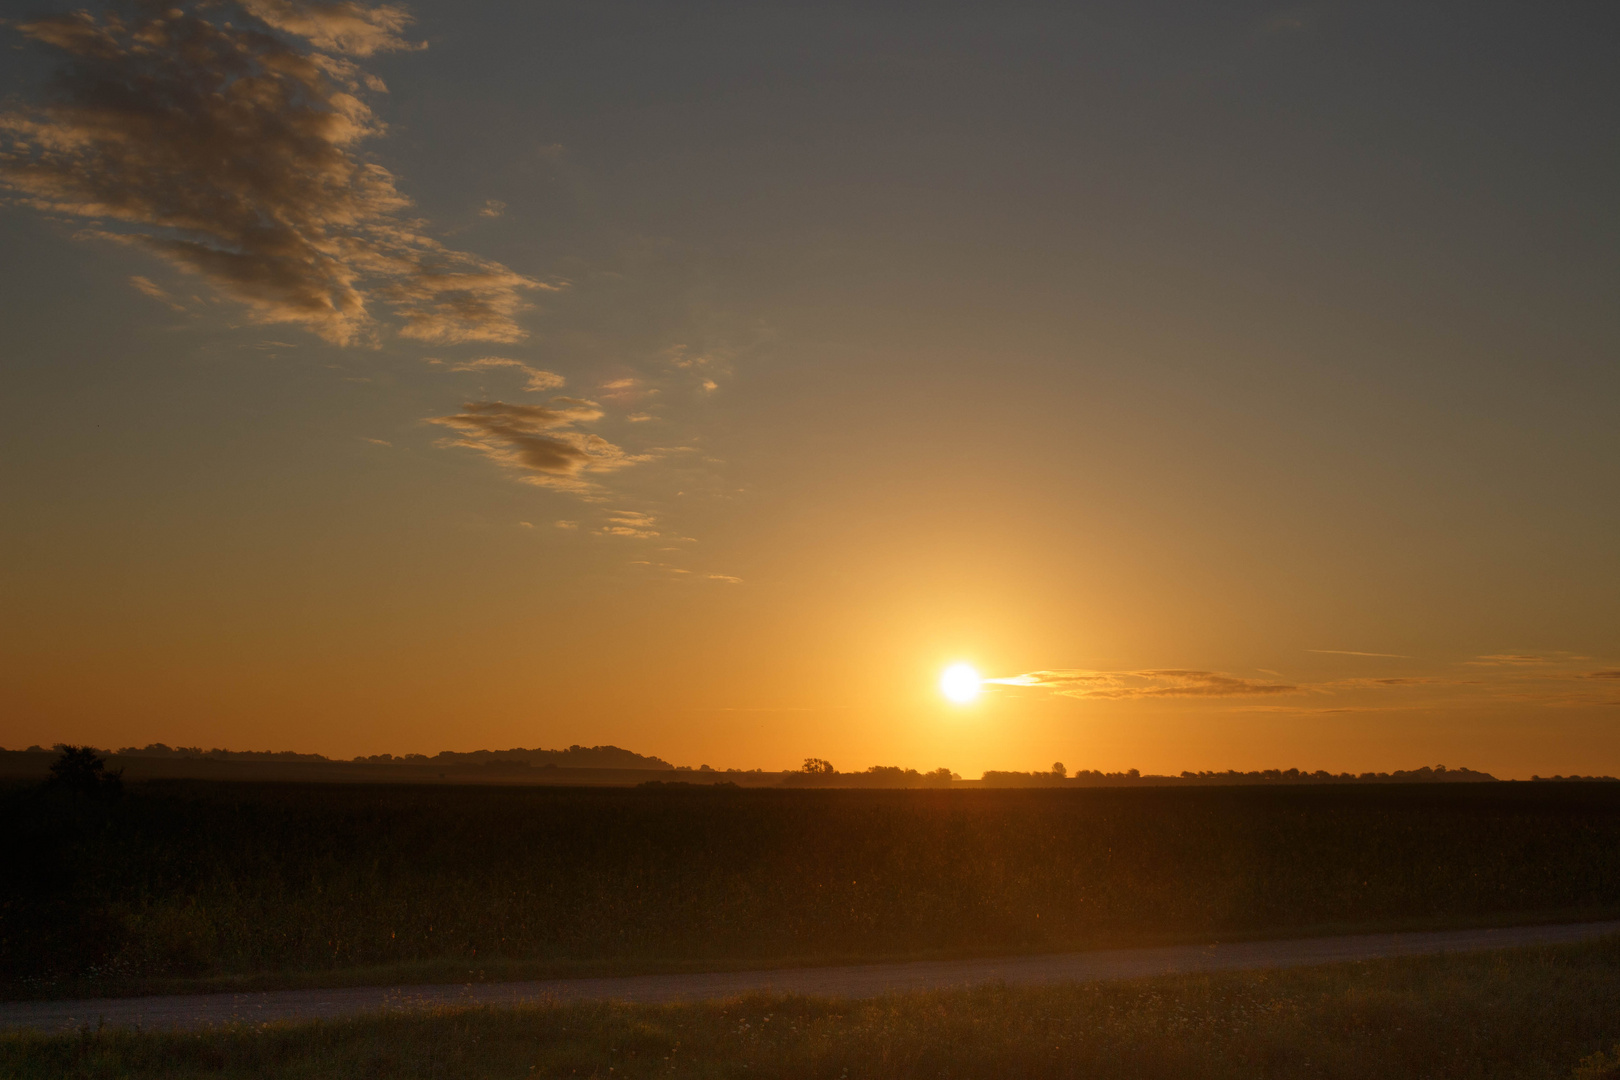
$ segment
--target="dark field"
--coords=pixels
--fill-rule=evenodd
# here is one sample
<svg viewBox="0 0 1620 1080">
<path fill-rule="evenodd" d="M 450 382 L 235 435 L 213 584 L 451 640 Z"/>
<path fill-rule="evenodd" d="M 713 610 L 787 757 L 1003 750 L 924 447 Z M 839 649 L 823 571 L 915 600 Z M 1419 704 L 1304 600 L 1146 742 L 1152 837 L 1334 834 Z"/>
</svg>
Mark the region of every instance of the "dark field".
<svg viewBox="0 0 1620 1080">
<path fill-rule="evenodd" d="M 925 791 L 811 791 L 687 788 L 595 789 L 146 783 L 111 801 L 23 787 L 1 792 L 0 959 L 12 997 L 208 986 L 436 980 L 1054 950 L 1208 938 L 1614 916 L 1620 909 L 1620 785 L 1548 783 L 1249 788 Z"/>
<path fill-rule="evenodd" d="M 402 1080 L 518 1080 L 529 1077 L 760 1077 L 830 1080 L 1061 1078 L 1139 1080 L 1335 1078 L 1339 1080 L 1615 1080 L 1613 1045 L 1620 1040 L 1620 940 L 1589 945 L 1462 956 L 1420 958 L 1267 973 L 1234 973 L 1035 989 L 989 988 L 850 1001 L 766 996 L 682 1006 L 578 1005 L 456 1012 L 168 1035 L 112 1031 L 63 1036 L 0 1035 L 0 1076 L 29 1080 L 88 1080 L 396 1077 Z"/>
</svg>

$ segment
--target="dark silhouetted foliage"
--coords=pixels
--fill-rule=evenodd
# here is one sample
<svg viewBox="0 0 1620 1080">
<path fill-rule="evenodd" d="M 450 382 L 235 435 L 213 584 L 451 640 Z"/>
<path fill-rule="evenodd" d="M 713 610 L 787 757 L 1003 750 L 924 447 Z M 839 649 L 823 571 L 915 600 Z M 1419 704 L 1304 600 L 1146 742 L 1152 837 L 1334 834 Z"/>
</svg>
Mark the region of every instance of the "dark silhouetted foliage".
<svg viewBox="0 0 1620 1080">
<path fill-rule="evenodd" d="M 116 832 L 115 807 L 123 790 L 120 774 L 106 770 L 104 760 L 88 747 L 65 746 L 51 769 L 50 778 L 39 788 L 18 790 L 9 802 L 0 835 L 0 972 L 15 979 L 91 972 L 107 964 L 126 940 L 123 922 L 108 905 L 112 893 L 93 864 L 108 852 L 110 836 Z"/>
<path fill-rule="evenodd" d="M 106 800 L 116 799 L 122 792 L 122 771 L 109 771 L 103 758 L 91 746 L 62 746 L 58 759 L 50 767 L 48 786 L 76 794 Z"/>
</svg>

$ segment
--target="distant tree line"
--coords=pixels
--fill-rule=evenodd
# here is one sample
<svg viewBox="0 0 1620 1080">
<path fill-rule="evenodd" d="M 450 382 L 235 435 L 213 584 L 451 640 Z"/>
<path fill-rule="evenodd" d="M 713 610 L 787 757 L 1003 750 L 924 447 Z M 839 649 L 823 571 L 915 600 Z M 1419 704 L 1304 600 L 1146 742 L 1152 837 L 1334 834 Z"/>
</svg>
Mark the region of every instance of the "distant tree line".
<svg viewBox="0 0 1620 1080">
<path fill-rule="evenodd" d="M 841 772 L 826 758 L 807 757 L 798 771 L 675 766 L 659 757 L 639 754 L 613 745 L 584 747 L 577 744 L 558 750 L 512 748 L 508 750 L 444 751 L 437 754 L 364 755 L 349 759 L 350 763 L 473 766 L 492 769 L 564 768 L 669 771 L 677 781 L 704 783 L 738 783 L 745 786 L 832 787 L 948 787 L 964 778 L 944 767 L 925 772 L 894 765 L 873 766 L 859 771 Z M 1135 769 L 1113 772 L 1084 769 L 1071 774 L 1060 761 L 1046 771 L 988 770 L 972 785 L 988 787 L 1121 787 L 1142 786 L 1478 782 L 1498 780 L 1487 772 L 1438 765 L 1389 772 L 1335 773 L 1324 770 L 1277 769 L 1182 772 L 1178 775 L 1144 774 Z M 249 762 L 346 763 L 320 754 L 285 751 L 235 751 L 154 743 L 141 747 L 126 747 L 113 751 L 57 744 L 49 751 L 34 745 L 27 752 L 60 754 L 70 751 L 117 759 L 193 759 Z M 1614 776 L 1537 776 L 1534 781 L 1615 782 Z"/>
<path fill-rule="evenodd" d="M 1325 770 L 1307 771 L 1293 768 L 1244 771 L 1184 771 L 1178 775 L 1143 774 L 1134 769 L 1122 772 L 1079 771 L 1067 777 L 1060 762 L 1048 772 L 987 771 L 983 775 L 983 786 L 1006 787 L 1044 786 L 1087 787 L 1290 784 L 1494 782 L 1498 779 L 1491 774 L 1464 768 L 1449 768 L 1444 765 L 1392 772 L 1332 773 Z"/>
<path fill-rule="evenodd" d="M 891 787 L 898 788 L 921 787 L 949 787 L 953 780 L 960 781 L 960 776 L 942 767 L 923 774 L 915 769 L 893 766 L 873 766 L 859 772 L 841 773 L 828 761 L 818 758 L 806 758 L 800 771 L 782 773 L 784 785 L 795 787 Z"/>
</svg>

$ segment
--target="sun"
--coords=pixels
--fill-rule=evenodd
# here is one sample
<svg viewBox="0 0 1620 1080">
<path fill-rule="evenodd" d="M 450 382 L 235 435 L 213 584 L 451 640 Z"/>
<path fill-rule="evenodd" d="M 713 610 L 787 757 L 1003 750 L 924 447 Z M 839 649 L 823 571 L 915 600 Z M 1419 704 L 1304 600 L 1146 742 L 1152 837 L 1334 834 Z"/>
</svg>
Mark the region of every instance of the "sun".
<svg viewBox="0 0 1620 1080">
<path fill-rule="evenodd" d="M 960 704 L 970 703 L 979 695 L 981 688 L 981 679 L 977 671 L 969 664 L 959 663 L 950 666 L 941 674 L 940 689 L 944 696 L 953 702 Z"/>
</svg>

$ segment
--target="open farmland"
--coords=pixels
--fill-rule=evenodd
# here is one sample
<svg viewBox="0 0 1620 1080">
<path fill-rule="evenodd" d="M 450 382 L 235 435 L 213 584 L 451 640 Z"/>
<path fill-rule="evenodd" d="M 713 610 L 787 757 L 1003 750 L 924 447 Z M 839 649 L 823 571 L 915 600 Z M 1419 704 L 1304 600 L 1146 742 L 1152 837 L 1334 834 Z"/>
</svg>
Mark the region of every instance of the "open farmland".
<svg viewBox="0 0 1620 1080">
<path fill-rule="evenodd" d="M 16 786 L 0 802 L 7 874 L 0 939 L 11 997 L 202 987 L 445 980 L 1045 951 L 1233 937 L 1602 917 L 1620 911 L 1620 784 L 1517 784 L 1094 790 L 814 791 L 663 787 L 604 789 L 151 783 L 108 803 Z"/>
</svg>

